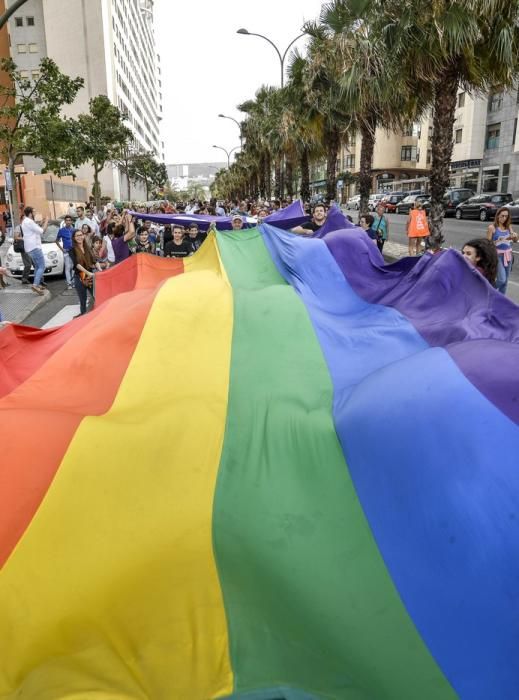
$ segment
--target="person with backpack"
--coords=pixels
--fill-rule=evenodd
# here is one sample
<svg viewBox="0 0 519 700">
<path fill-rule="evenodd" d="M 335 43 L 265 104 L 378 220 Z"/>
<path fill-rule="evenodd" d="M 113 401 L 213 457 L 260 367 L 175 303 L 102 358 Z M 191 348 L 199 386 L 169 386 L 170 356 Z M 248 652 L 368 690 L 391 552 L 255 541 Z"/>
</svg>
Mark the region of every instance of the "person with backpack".
<svg viewBox="0 0 519 700">
<path fill-rule="evenodd" d="M 384 245 L 389 236 L 389 222 L 385 212 L 385 206 L 383 203 L 379 202 L 376 207 L 373 224 L 372 226 L 376 236 L 376 243 L 379 250 L 382 254 Z"/>
</svg>

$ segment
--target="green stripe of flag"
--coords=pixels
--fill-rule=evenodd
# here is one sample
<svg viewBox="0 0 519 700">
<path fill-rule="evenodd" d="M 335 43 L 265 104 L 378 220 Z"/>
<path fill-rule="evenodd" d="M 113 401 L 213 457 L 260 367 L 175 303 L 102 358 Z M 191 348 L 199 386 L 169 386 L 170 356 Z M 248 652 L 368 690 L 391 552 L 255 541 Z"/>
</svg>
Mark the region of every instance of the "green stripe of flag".
<svg viewBox="0 0 519 700">
<path fill-rule="evenodd" d="M 280 277 L 257 229 L 218 234 L 218 243 L 234 295 L 234 326 L 227 426 L 215 497 L 213 522 L 214 544 L 229 624 L 231 655 L 237 693 L 283 686 L 298 688 L 321 698 L 344 698 L 350 700 L 441 700 L 455 696 L 413 626 L 390 579 L 359 504 L 333 424 L 331 379 L 306 309 L 294 290 Z"/>
</svg>

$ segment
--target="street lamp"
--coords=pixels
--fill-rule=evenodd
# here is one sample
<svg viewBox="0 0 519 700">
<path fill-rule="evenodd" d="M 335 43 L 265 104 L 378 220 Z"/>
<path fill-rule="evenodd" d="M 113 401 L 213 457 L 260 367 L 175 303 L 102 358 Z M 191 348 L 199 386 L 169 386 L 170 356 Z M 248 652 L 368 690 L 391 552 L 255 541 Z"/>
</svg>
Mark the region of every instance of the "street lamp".
<svg viewBox="0 0 519 700">
<path fill-rule="evenodd" d="M 243 145 L 243 139 L 242 135 L 241 124 L 234 118 L 223 114 L 219 114 L 218 116 L 219 118 L 223 118 L 231 120 L 236 123 L 239 129 L 240 135 L 240 141 L 242 147 Z"/>
<path fill-rule="evenodd" d="M 252 36 L 256 36 L 262 38 L 268 42 L 275 50 L 279 58 L 281 67 L 281 87 L 285 86 L 284 85 L 284 63 L 288 52 L 292 45 L 299 39 L 304 36 L 306 36 L 304 32 L 299 35 L 291 41 L 287 47 L 282 55 L 280 51 L 273 41 L 267 37 L 261 34 L 257 33 L 249 32 L 246 28 L 241 28 L 237 30 L 237 34 Z"/>
<path fill-rule="evenodd" d="M 230 168 L 230 157 L 232 153 L 236 150 L 240 148 L 240 146 L 235 147 L 229 151 L 223 147 L 216 145 L 211 146 L 216 149 L 223 150 L 226 154 L 227 156 L 228 168 Z"/>
</svg>

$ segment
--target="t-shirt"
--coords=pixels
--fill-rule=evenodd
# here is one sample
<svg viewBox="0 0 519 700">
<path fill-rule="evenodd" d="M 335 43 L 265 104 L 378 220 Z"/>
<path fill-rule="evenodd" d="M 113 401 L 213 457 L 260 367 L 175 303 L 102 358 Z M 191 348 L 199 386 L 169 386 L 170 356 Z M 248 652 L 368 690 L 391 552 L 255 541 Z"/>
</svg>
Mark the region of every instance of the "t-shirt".
<svg viewBox="0 0 519 700">
<path fill-rule="evenodd" d="M 384 240 L 388 239 L 387 238 L 387 218 L 383 215 L 379 217 L 377 213 L 374 216 L 374 222 L 372 228 L 377 232 L 378 236 Z"/>
<path fill-rule="evenodd" d="M 112 240 L 108 235 L 104 235 L 106 236 L 103 236 L 103 241 L 107 251 L 107 258 L 110 263 L 115 263 L 115 256 L 112 244 Z"/>
<path fill-rule="evenodd" d="M 153 243 L 148 240 L 146 243 L 143 243 L 137 242 L 135 248 L 135 253 L 145 253 L 154 254 L 155 252 L 155 247 Z"/>
<path fill-rule="evenodd" d="M 130 256 L 130 253 L 127 241 L 124 240 L 124 235 L 117 238 L 114 237 L 111 242 L 114 254 L 114 263 L 116 264 L 126 259 Z"/>
<path fill-rule="evenodd" d="M 21 223 L 21 227 L 23 234 L 25 252 L 29 253 L 37 248 L 42 249 L 42 241 L 43 229 L 35 223 L 33 219 L 25 217 Z"/>
<path fill-rule="evenodd" d="M 196 238 L 192 238 L 188 236 L 184 239 L 191 247 L 192 251 L 195 253 L 202 244 L 206 238 L 207 234 L 200 232 L 199 233 Z"/>
<path fill-rule="evenodd" d="M 73 245 L 72 236 L 75 231 L 75 228 L 62 227 L 58 232 L 56 240 L 58 241 L 61 240 L 63 241 L 63 247 L 66 252 L 70 251 Z"/>
<path fill-rule="evenodd" d="M 185 239 L 178 245 L 172 240 L 167 243 L 165 247 L 164 252 L 165 257 L 186 257 L 192 254 L 193 251 L 189 243 Z"/>
</svg>

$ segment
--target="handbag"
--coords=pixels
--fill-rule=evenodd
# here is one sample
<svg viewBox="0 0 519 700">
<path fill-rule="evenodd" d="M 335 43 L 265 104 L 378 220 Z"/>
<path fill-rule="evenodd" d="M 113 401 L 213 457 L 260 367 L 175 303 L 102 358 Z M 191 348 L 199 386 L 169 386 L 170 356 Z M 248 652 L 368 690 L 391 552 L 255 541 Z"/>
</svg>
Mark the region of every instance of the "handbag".
<svg viewBox="0 0 519 700">
<path fill-rule="evenodd" d="M 79 274 L 80 280 L 85 288 L 92 288 L 93 284 L 93 277 L 88 275 L 84 272 L 80 271 Z"/>
<path fill-rule="evenodd" d="M 25 251 L 23 236 L 23 230 L 20 224 L 20 238 L 15 238 L 13 242 L 13 249 L 15 253 L 24 253 Z"/>
</svg>

